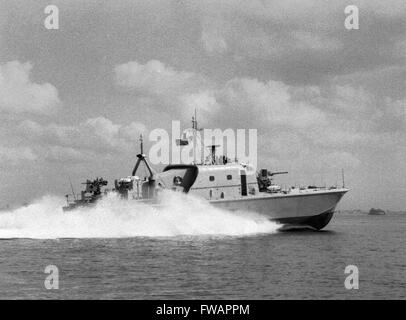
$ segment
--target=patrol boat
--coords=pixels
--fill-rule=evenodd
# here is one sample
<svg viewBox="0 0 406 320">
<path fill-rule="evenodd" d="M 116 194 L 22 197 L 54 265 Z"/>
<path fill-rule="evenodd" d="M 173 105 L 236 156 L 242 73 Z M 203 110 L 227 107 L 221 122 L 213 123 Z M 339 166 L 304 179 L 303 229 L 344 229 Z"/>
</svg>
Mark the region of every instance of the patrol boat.
<svg viewBox="0 0 406 320">
<path fill-rule="evenodd" d="M 130 176 L 114 181 L 114 189 L 101 191 L 102 187 L 107 185 L 107 181 L 100 179 L 86 182 L 86 190 L 81 192 L 81 197 L 70 201 L 67 194 L 68 205 L 63 210 L 68 211 L 81 206 L 87 206 L 93 204 L 104 195 L 110 192 L 115 192 L 123 199 L 146 202 L 156 206 L 160 190 L 167 189 L 191 194 L 205 199 L 213 205 L 220 208 L 231 211 L 245 211 L 258 213 L 283 225 L 283 229 L 300 228 L 308 228 L 320 230 L 326 226 L 333 216 L 335 208 L 342 197 L 350 189 L 344 188 L 332 187 L 328 188 L 312 186 L 298 188 L 294 187 L 284 189 L 274 183 L 274 176 L 281 174 L 287 174 L 287 172 L 273 172 L 267 169 L 262 169 L 257 172 L 252 165 L 238 162 L 238 160 L 232 161 L 225 156 L 216 156 L 216 145 L 209 146 L 211 152 L 205 162 L 188 164 L 171 164 L 165 167 L 162 172 L 156 173 L 151 167 L 143 150 L 143 144 L 141 135 L 141 151 L 137 156 L 137 161 Z M 145 165 L 149 174 L 142 178 L 136 175 L 141 162 Z M 198 131 L 195 117 L 192 121 L 194 134 Z"/>
</svg>

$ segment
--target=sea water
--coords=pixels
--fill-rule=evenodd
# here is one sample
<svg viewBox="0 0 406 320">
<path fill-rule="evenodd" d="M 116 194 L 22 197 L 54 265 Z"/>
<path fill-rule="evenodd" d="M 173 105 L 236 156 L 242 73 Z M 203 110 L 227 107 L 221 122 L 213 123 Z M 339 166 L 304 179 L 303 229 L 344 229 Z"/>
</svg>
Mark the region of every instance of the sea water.
<svg viewBox="0 0 406 320">
<path fill-rule="evenodd" d="M 63 200 L 55 197 L 46 197 L 28 206 L 0 214 L 0 298 L 107 299 L 318 299 L 373 299 L 406 298 L 406 215 L 390 214 L 383 216 L 370 216 L 363 214 L 336 214 L 326 229 L 320 232 L 306 231 L 286 232 L 278 231 L 280 226 L 255 213 L 245 212 L 232 213 L 214 208 L 202 200 L 181 194 L 168 193 L 163 197 L 161 209 L 133 202 L 123 202 L 111 196 L 92 208 L 84 208 L 67 213 L 62 213 Z M 347 265 L 357 266 L 359 283 L 358 289 L 348 289 L 345 285 Z M 58 289 L 46 289 L 47 266 L 57 267 Z"/>
</svg>

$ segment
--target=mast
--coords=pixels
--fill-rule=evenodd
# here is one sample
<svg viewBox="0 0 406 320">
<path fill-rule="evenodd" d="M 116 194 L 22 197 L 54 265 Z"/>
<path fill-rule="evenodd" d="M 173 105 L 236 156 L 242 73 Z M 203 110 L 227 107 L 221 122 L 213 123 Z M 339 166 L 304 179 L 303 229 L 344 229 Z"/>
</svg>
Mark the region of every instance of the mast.
<svg viewBox="0 0 406 320">
<path fill-rule="evenodd" d="M 197 165 L 196 157 L 197 139 L 197 132 L 203 130 L 203 128 L 199 128 L 198 126 L 197 117 L 197 112 L 195 108 L 194 112 L 194 116 L 192 116 L 192 123 L 193 141 L 193 164 Z M 200 161 L 201 165 L 204 161 L 203 160 L 204 154 L 205 153 L 201 152 L 201 157 Z M 203 143 L 201 139 L 199 136 L 200 142 L 203 146 Z"/>
<path fill-rule="evenodd" d="M 140 154 L 137 155 L 137 161 L 131 175 L 134 176 L 141 162 L 145 162 L 144 163 L 148 170 L 150 175 L 149 178 L 152 179 L 154 175 L 154 173 L 147 160 L 146 161 L 146 156 L 143 152 L 143 137 L 141 133 L 140 138 Z"/>
<path fill-rule="evenodd" d="M 193 164 L 196 164 L 196 149 L 195 151 L 196 145 L 196 140 L 197 122 L 197 117 L 196 108 L 194 111 L 194 117 L 192 117 L 192 121 L 193 137 Z"/>
<path fill-rule="evenodd" d="M 344 172 L 344 171 L 343 167 L 342 170 L 342 187 L 345 188 Z"/>
<path fill-rule="evenodd" d="M 144 135 L 140 134 L 140 139 L 139 137 L 140 145 L 140 153 L 143 154 L 143 136 Z"/>
</svg>

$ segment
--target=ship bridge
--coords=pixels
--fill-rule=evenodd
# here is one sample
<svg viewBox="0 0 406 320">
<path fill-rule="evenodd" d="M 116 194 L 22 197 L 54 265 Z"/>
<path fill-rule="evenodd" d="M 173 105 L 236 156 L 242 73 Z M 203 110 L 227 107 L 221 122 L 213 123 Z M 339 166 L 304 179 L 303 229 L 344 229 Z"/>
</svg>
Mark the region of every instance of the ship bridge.
<svg viewBox="0 0 406 320">
<path fill-rule="evenodd" d="M 254 195 L 259 191 L 257 181 L 255 169 L 251 166 L 237 163 L 228 163 L 224 164 L 198 165 L 199 173 L 195 182 L 191 188 L 190 193 L 198 195 L 210 200 L 225 199 L 237 199 L 242 197 L 240 196 Z"/>
</svg>

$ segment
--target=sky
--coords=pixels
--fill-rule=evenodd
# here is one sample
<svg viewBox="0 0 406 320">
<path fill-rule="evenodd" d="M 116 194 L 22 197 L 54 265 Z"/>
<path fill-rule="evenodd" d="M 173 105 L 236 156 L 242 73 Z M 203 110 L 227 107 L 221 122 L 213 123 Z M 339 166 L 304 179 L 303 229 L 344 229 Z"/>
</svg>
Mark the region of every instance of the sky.
<svg viewBox="0 0 406 320">
<path fill-rule="evenodd" d="M 179 120 L 188 128 L 195 108 L 201 126 L 207 128 L 258 129 L 258 165 L 277 171 L 289 171 L 288 175 L 280 178 L 280 183 L 290 185 L 341 184 L 341 168 L 345 173 L 345 184 L 351 190 L 340 203 L 341 209 L 366 209 L 377 207 L 392 210 L 405 210 L 406 203 L 406 0 L 330 0 L 282 1 L 264 0 L 132 1 L 128 0 L 84 1 L 0 0 L 0 207 L 32 201 L 46 194 L 64 195 L 70 191 L 69 178 L 78 192 L 84 179 L 102 176 L 110 180 L 129 175 L 136 160 L 139 134 L 145 135 L 147 150 L 151 145 L 147 135 L 156 128 L 171 129 L 171 120 Z M 48 30 L 44 25 L 47 14 L 43 11 L 51 3 L 59 8 L 59 30 Z M 348 30 L 344 24 L 347 14 L 343 11 L 348 4 L 359 8 L 359 29 Z"/>
</svg>

